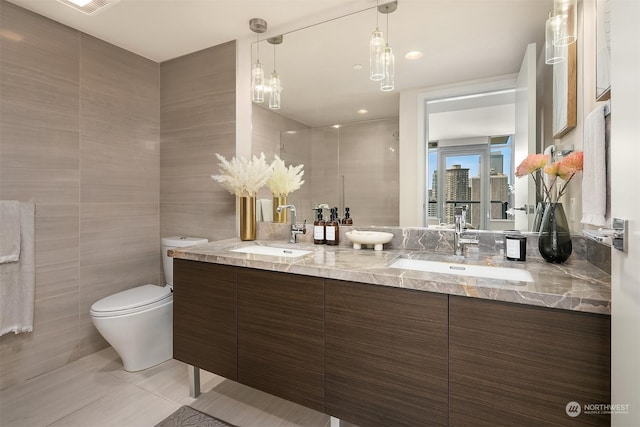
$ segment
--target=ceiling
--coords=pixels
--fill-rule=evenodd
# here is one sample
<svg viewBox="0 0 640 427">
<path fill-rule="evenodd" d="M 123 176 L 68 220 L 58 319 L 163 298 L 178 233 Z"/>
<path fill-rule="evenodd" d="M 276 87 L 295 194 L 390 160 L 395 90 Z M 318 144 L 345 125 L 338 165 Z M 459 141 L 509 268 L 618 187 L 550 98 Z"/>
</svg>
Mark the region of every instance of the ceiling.
<svg viewBox="0 0 640 427">
<path fill-rule="evenodd" d="M 435 87 L 517 73 L 528 43 L 536 42 L 540 53 L 544 36 L 544 24 L 553 0 L 399 0 L 398 9 L 389 16 L 388 29 L 384 15 L 379 15 L 379 25 L 394 51 L 396 62 L 396 88 L 393 92 L 381 93 L 377 84 L 368 79 L 368 40 L 376 24 L 376 0 L 124 0 L 91 17 L 53 0 L 8 0 L 23 7 L 155 61 L 160 62 L 232 40 L 255 41 L 255 36 L 248 28 L 250 18 L 259 17 L 268 21 L 269 29 L 260 39 L 284 33 L 284 42 L 276 48 L 277 68 L 282 80 L 282 114 L 312 126 L 397 116 L 400 91 L 420 88 Z M 260 58 L 268 74 L 273 68 L 273 47 L 263 40 L 260 44 Z M 415 61 L 404 60 L 404 54 L 411 50 L 421 50 L 425 56 Z M 367 115 L 357 114 L 359 109 L 368 109 Z M 354 70 L 358 63 L 363 69 Z M 255 60 L 255 43 L 252 52 Z"/>
</svg>

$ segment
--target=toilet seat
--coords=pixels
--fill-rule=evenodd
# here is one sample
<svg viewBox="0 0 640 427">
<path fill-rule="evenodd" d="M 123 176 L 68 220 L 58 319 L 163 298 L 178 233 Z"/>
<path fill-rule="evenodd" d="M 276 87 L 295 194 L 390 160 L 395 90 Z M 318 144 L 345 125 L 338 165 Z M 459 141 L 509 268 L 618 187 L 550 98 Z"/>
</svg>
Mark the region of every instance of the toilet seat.
<svg viewBox="0 0 640 427">
<path fill-rule="evenodd" d="M 163 305 L 172 301 L 172 294 L 169 286 L 162 287 L 155 285 L 147 284 L 111 295 L 96 302 L 91 306 L 90 315 L 96 317 L 119 316 L 140 312 Z"/>
</svg>

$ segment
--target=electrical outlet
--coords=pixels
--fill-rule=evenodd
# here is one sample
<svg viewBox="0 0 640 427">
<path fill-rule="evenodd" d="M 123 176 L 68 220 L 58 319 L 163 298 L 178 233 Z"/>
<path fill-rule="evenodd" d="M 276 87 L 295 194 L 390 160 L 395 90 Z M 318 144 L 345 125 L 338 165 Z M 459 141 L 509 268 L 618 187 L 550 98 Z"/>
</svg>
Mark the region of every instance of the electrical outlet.
<svg viewBox="0 0 640 427">
<path fill-rule="evenodd" d="M 574 198 L 570 198 L 569 202 L 569 209 L 570 221 L 576 221 L 576 199 Z"/>
</svg>

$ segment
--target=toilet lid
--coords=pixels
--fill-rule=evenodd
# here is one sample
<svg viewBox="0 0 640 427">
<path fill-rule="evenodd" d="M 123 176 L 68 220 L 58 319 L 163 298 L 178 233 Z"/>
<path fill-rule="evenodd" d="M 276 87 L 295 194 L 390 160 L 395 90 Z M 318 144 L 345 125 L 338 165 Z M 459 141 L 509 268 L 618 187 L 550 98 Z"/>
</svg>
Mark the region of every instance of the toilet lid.
<svg viewBox="0 0 640 427">
<path fill-rule="evenodd" d="M 126 310 L 134 308 L 138 308 L 150 305 L 171 296 L 171 289 L 167 286 L 163 287 L 149 284 L 123 291 L 104 298 L 94 303 L 91 307 L 91 311 L 96 312 L 110 312 Z"/>
</svg>

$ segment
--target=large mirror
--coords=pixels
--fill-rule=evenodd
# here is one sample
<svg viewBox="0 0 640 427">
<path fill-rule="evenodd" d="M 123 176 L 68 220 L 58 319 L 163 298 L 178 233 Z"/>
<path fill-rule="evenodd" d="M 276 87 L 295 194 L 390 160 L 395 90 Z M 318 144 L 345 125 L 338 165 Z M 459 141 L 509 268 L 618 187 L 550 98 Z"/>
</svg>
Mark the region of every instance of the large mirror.
<svg viewBox="0 0 640 427">
<path fill-rule="evenodd" d="M 410 198 L 409 203 L 419 203 L 422 214 L 408 225 L 419 226 L 447 224 L 446 206 L 434 202 L 434 172 L 440 168 L 440 184 L 446 186 L 446 169 L 465 168 L 461 156 L 456 163 L 439 162 L 458 148 L 462 152 L 472 146 L 489 154 L 478 157 L 478 167 L 468 167 L 469 194 L 475 214 L 474 227 L 493 229 L 528 228 L 530 206 L 535 203 L 535 187 L 513 181 L 514 163 L 539 144 L 531 132 L 525 137 L 518 136 L 517 99 L 521 90 L 523 58 L 530 54 L 537 59 L 544 40 L 544 23 L 553 0 L 488 1 L 436 0 L 400 0 L 396 11 L 389 14 L 379 13 L 375 3 L 365 10 L 285 34 L 282 44 L 272 45 L 262 39 L 259 54 L 267 76 L 274 68 L 279 73 L 283 89 L 281 110 L 268 110 L 268 93 L 265 104 L 253 106 L 253 153 L 279 154 L 289 164 L 305 164 L 305 187 L 289 196 L 305 218 L 311 218 L 313 205 L 324 203 L 339 207 L 341 213 L 349 206 L 356 225 L 398 225 L 401 217 L 401 182 L 418 181 L 422 195 Z M 382 31 L 395 55 L 395 89 L 389 92 L 381 92 L 379 83 L 369 80 L 369 39 L 376 26 Z M 408 145 L 417 147 L 422 166 L 418 173 L 404 165 L 398 150 Z M 423 116 L 407 118 L 401 107 L 401 95 L 425 105 L 417 110 Z M 407 121 L 424 128 L 426 132 L 401 132 Z M 484 188 L 471 190 L 471 182 L 483 182 Z M 407 59 L 410 52 L 421 52 L 422 57 Z M 526 48 L 533 42 L 539 47 L 532 53 Z M 254 42 L 252 53 L 254 63 L 258 51 Z"/>
</svg>

